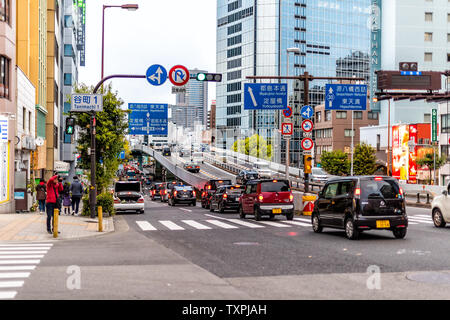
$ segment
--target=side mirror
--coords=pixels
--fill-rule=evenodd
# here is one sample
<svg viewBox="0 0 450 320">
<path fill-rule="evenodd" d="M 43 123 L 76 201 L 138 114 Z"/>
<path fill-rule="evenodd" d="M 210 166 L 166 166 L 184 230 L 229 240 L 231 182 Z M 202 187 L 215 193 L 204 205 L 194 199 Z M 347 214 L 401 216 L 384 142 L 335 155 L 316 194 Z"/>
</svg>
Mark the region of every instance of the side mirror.
<svg viewBox="0 0 450 320">
<path fill-rule="evenodd" d="M 448 191 L 447 190 L 443 190 L 442 193 L 443 195 L 447 197 L 448 195 Z"/>
</svg>

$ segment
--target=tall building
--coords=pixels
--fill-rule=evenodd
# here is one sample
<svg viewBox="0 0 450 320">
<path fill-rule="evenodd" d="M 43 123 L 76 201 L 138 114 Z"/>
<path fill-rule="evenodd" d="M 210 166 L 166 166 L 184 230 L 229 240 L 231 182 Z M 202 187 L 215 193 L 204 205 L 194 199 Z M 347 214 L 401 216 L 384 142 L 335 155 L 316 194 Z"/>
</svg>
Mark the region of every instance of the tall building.
<svg viewBox="0 0 450 320">
<path fill-rule="evenodd" d="M 208 82 L 192 80 L 186 84 L 186 93 L 178 93 L 176 96 L 176 105 L 175 114 L 172 112 L 172 116 L 175 120 L 177 125 L 180 125 L 186 128 L 194 128 L 196 124 L 200 124 L 206 126 L 208 105 Z M 195 69 L 188 72 L 192 75 L 196 75 L 198 73 L 205 73 L 208 71 Z"/>
<path fill-rule="evenodd" d="M 254 111 L 244 110 L 242 92 L 247 76 L 286 76 L 289 68 L 289 75 L 302 75 L 305 71 L 314 76 L 334 76 L 341 75 L 369 78 L 369 46 L 370 34 L 368 26 L 371 0 L 331 0 L 327 1 L 307 0 L 241 0 L 233 1 L 219 0 L 217 8 L 217 71 L 224 74 L 223 82 L 217 84 L 217 132 L 216 143 L 218 147 L 229 148 L 240 135 L 248 136 L 254 133 L 261 135 L 273 144 L 273 161 L 285 162 L 285 146 L 279 131 L 283 117 L 280 111 L 267 110 L 263 111 Z M 290 164 L 299 164 L 302 158 L 300 148 L 301 132 L 300 109 L 303 98 L 303 90 L 300 82 L 288 81 L 289 103 L 293 108 L 294 120 L 294 134 L 290 143 Z M 310 104 L 314 106 L 324 102 L 324 88 L 327 80 L 310 82 Z M 290 53 L 289 66 L 287 66 L 287 49 L 295 47 L 301 50 L 297 53 Z M 267 80 L 266 82 L 278 82 L 278 80 Z"/>
<path fill-rule="evenodd" d="M 0 213 L 9 213 L 13 212 L 15 208 L 14 197 L 14 163 L 15 158 L 14 153 L 16 126 L 16 74 L 15 70 L 16 62 L 16 1 L 11 1 L 0 1 Z"/>
</svg>

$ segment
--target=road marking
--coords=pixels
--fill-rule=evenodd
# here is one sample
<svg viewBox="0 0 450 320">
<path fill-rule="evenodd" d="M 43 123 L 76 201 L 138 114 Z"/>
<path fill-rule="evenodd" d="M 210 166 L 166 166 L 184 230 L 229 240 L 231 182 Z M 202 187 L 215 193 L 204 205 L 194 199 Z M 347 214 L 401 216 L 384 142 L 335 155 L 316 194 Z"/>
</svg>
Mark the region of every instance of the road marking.
<svg viewBox="0 0 450 320">
<path fill-rule="evenodd" d="M 277 227 L 290 227 L 289 225 L 285 225 L 280 223 L 269 221 L 259 221 L 257 222 L 272 226 Z"/>
<path fill-rule="evenodd" d="M 192 210 L 183 208 L 178 208 L 178 209 L 189 212 L 192 212 Z"/>
<path fill-rule="evenodd" d="M 228 224 L 222 222 L 217 220 L 206 220 L 207 222 L 220 227 L 226 229 L 236 229 L 239 227 Z"/>
<path fill-rule="evenodd" d="M 407 220 L 412 220 L 414 222 L 424 223 L 431 224 L 435 224 L 431 221 L 427 221 L 418 219 L 414 219 L 410 218 Z"/>
<path fill-rule="evenodd" d="M 297 221 L 281 221 L 284 223 L 295 225 L 297 225 L 307 227 L 311 227 L 311 224 L 309 224 Z"/>
<path fill-rule="evenodd" d="M 148 221 L 136 221 L 137 225 L 144 231 L 150 231 L 157 230 L 156 228 L 151 225 Z"/>
<path fill-rule="evenodd" d="M 0 246 L 0 251 L 4 251 L 27 250 L 48 250 L 51 248 L 49 247 L 4 247 Z"/>
<path fill-rule="evenodd" d="M 425 217 L 409 216 L 409 218 L 423 221 L 432 221 L 431 217 L 426 217 L 425 219 Z"/>
<path fill-rule="evenodd" d="M 193 220 L 182 220 L 182 222 L 187 224 L 197 229 L 210 229 L 212 228 L 207 226 L 205 225 L 204 225 Z"/>
<path fill-rule="evenodd" d="M 295 220 L 311 224 L 311 220 L 310 219 L 298 218 L 294 218 L 294 220 Z"/>
<path fill-rule="evenodd" d="M 411 225 L 416 225 L 420 223 L 412 222 L 408 221 L 408 224 Z"/>
<path fill-rule="evenodd" d="M 16 272 L 14 273 L 0 273 L 0 279 L 18 278 L 28 278 L 30 274 L 30 272 Z"/>
<path fill-rule="evenodd" d="M 0 248 L 0 255 L 9 254 L 44 254 L 48 252 L 47 250 L 43 251 L 2 251 L 4 250 Z"/>
<path fill-rule="evenodd" d="M 0 282 L 0 288 L 13 288 L 22 287 L 24 283 L 24 281 L 3 281 L 5 282 Z M 1 295 L 1 291 L 0 293 Z"/>
<path fill-rule="evenodd" d="M 33 270 L 37 267 L 35 266 L 19 266 L 15 265 L 17 266 L 0 266 L 0 271 L 20 271 L 29 270 Z"/>
<path fill-rule="evenodd" d="M 11 264 L 39 264 L 40 262 L 40 260 L 0 260 L 0 265 Z"/>
<path fill-rule="evenodd" d="M 264 228 L 264 226 L 255 224 L 249 222 L 243 221 L 239 219 L 227 219 L 227 221 L 228 221 L 245 226 L 249 227 L 250 228 Z"/>
<path fill-rule="evenodd" d="M 54 245 L 52 244 L 0 244 L 0 247 L 31 247 L 29 246 L 36 247 L 50 247 Z"/>
<path fill-rule="evenodd" d="M 7 255 L 0 255 L 0 259 L 33 259 L 42 258 L 45 256 L 43 255 Z"/>
<path fill-rule="evenodd" d="M 4 292 L 0 292 L 0 299 L 12 299 L 16 296 L 17 292 L 18 291 L 6 291 Z"/>
<path fill-rule="evenodd" d="M 158 221 L 162 224 L 171 230 L 185 230 L 185 229 L 172 222 L 167 220 L 162 220 L 164 221 Z"/>
<path fill-rule="evenodd" d="M 430 215 L 413 215 L 410 217 L 422 217 L 431 219 L 433 217 Z"/>
</svg>

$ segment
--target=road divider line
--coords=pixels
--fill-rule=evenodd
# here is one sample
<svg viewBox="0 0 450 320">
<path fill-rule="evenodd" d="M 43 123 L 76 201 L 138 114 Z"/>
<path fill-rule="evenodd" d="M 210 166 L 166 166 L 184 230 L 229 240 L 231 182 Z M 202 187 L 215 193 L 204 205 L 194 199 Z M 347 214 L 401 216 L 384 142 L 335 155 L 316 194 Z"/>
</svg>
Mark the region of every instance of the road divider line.
<svg viewBox="0 0 450 320">
<path fill-rule="evenodd" d="M 0 292 L 0 299 L 12 299 L 16 296 L 17 292 L 18 291 L 3 291 L 5 292 Z"/>
<path fill-rule="evenodd" d="M 276 227 L 289 227 L 291 226 L 275 222 L 269 221 L 258 221 L 258 223 L 262 223 L 268 225 Z"/>
<path fill-rule="evenodd" d="M 241 225 L 251 228 L 265 228 L 265 226 L 254 224 L 249 222 L 243 221 L 239 219 L 226 219 L 227 221 Z"/>
<path fill-rule="evenodd" d="M 236 229 L 239 227 L 228 224 L 225 223 L 217 220 L 206 220 L 207 222 L 220 227 L 226 229 Z"/>
<path fill-rule="evenodd" d="M 152 231 L 157 230 L 156 228 L 151 225 L 148 221 L 136 221 L 137 225 L 144 231 Z"/>
<path fill-rule="evenodd" d="M 297 221 L 281 221 L 284 223 L 295 225 L 297 225 L 307 227 L 311 227 L 311 224 L 309 224 Z"/>
<path fill-rule="evenodd" d="M 0 279 L 4 279 L 19 278 L 28 278 L 30 274 L 30 272 L 14 272 L 9 273 L 0 273 Z"/>
<path fill-rule="evenodd" d="M 0 288 L 15 288 L 22 287 L 24 283 L 24 281 L 5 281 L 1 282 L 0 280 Z"/>
<path fill-rule="evenodd" d="M 204 230 L 208 229 L 212 229 L 211 227 L 204 225 L 193 220 L 182 220 L 182 222 L 191 226 L 197 229 L 201 229 Z"/>
<path fill-rule="evenodd" d="M 184 228 L 168 220 L 160 220 L 159 222 L 171 230 L 185 230 Z"/>
</svg>

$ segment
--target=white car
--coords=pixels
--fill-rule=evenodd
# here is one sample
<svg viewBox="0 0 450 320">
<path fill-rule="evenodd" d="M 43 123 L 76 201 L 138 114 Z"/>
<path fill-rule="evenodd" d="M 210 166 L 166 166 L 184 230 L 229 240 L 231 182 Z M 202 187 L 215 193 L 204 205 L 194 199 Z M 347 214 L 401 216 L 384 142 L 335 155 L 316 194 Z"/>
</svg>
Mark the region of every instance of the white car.
<svg viewBox="0 0 450 320">
<path fill-rule="evenodd" d="M 450 195 L 448 194 L 450 186 L 450 183 L 447 187 L 447 190 L 442 191 L 442 195 L 435 197 L 434 198 L 431 205 L 432 207 L 432 217 L 435 227 L 445 227 L 446 223 L 450 223 Z"/>
<path fill-rule="evenodd" d="M 269 168 L 269 164 L 266 162 L 261 161 L 257 161 L 253 163 L 253 170 L 257 172 L 259 176 L 259 178 L 268 178 L 268 179 L 272 178 L 272 172 Z"/>
<path fill-rule="evenodd" d="M 113 193 L 114 207 L 115 211 L 118 212 L 132 211 L 143 214 L 145 208 L 144 197 L 141 189 L 141 185 L 140 181 L 116 181 L 114 187 L 114 195 Z"/>
</svg>

